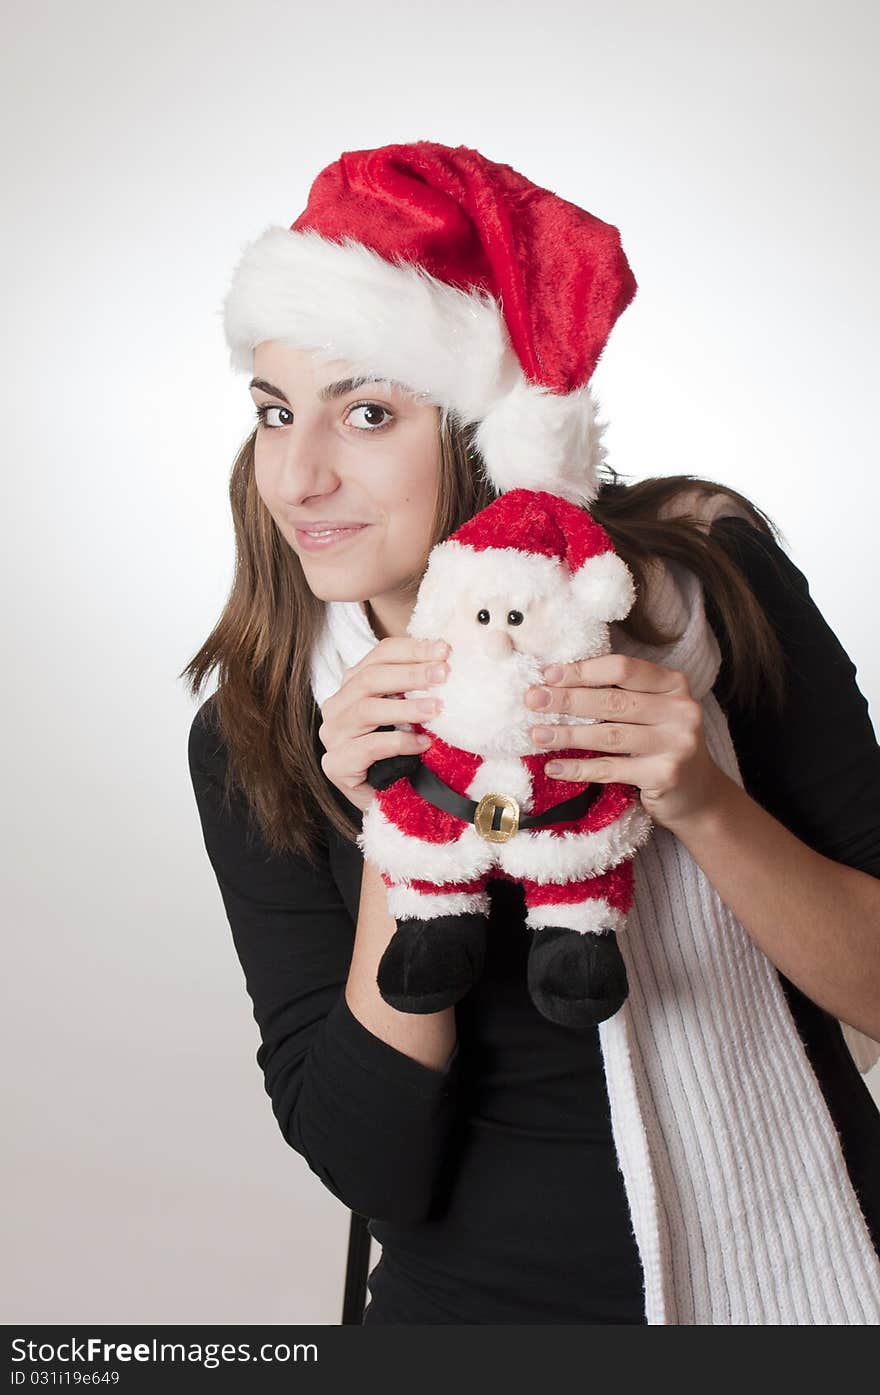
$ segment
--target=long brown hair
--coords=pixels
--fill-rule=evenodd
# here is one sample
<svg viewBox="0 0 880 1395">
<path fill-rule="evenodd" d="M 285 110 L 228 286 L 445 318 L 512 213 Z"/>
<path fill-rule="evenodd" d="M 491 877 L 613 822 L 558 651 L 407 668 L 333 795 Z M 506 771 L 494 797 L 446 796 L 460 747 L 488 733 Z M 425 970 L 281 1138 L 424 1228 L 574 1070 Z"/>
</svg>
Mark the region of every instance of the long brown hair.
<svg viewBox="0 0 880 1395">
<path fill-rule="evenodd" d="M 284 540 L 256 488 L 254 465 L 255 429 L 240 448 L 232 470 L 229 492 L 235 535 L 235 568 L 230 593 L 217 624 L 180 675 L 197 699 L 210 673 L 218 671 L 218 687 L 204 713 L 226 750 L 226 801 L 237 786 L 271 851 L 313 854 L 321 837 L 321 814 L 348 840 L 356 836 L 358 825 L 321 768 L 318 731 L 322 718 L 310 688 L 310 655 L 324 614 L 324 602 L 310 590 L 295 550 Z M 698 475 L 672 475 L 628 483 L 606 463 L 601 468 L 601 491 L 589 508 L 633 573 L 637 598 L 621 628 L 640 643 L 663 646 L 679 637 L 658 631 L 646 612 L 647 568 L 656 557 L 680 562 L 698 575 L 718 611 L 729 641 L 733 699 L 752 709 L 763 699 L 780 707 L 784 699 L 783 657 L 777 636 L 741 572 L 690 512 L 661 517 L 662 507 L 684 491 L 723 492 L 745 509 L 758 529 L 776 541 L 780 531 L 764 512 L 736 490 Z M 443 410 L 439 416 L 440 466 L 431 546 L 440 541 L 498 496 L 485 477 L 472 432 Z M 408 578 L 414 591 L 420 576 Z"/>
</svg>

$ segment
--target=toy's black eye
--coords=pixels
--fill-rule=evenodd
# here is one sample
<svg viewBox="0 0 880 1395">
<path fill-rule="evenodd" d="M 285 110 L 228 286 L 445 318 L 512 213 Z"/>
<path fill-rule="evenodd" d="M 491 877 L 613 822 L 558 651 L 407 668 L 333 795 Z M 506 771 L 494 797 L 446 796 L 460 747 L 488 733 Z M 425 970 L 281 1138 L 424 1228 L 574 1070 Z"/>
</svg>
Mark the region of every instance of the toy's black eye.
<svg viewBox="0 0 880 1395">
<path fill-rule="evenodd" d="M 482 625 L 486 625 L 490 623 L 491 619 L 490 613 L 487 609 L 483 608 L 477 614 L 478 623 Z"/>
<path fill-rule="evenodd" d="M 508 613 L 507 620 L 508 624 L 516 626 L 522 624 L 524 619 L 523 613 L 517 610 L 512 610 Z"/>
</svg>

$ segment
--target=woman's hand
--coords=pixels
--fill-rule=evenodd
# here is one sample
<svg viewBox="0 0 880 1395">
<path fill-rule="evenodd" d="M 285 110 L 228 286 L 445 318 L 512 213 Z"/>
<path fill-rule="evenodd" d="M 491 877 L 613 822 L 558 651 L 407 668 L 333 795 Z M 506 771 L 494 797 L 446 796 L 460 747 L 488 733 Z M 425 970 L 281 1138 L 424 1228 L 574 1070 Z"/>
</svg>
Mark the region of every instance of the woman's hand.
<svg viewBox="0 0 880 1395">
<path fill-rule="evenodd" d="M 728 778 L 712 758 L 705 745 L 702 706 L 691 697 L 686 677 L 678 671 L 626 655 L 610 654 L 566 664 L 550 664 L 542 671 L 547 687 L 530 687 L 525 701 L 538 712 L 555 712 L 600 719 L 591 725 L 564 724 L 532 728 L 533 741 L 548 750 L 583 748 L 589 757 L 547 763 L 546 774 L 576 782 L 619 782 L 639 787 L 642 805 L 657 823 L 671 828 L 712 809 L 721 799 Z M 543 692 L 550 700 L 537 700 Z"/>
<path fill-rule="evenodd" d="M 366 775 L 373 762 L 392 756 L 418 754 L 430 744 L 430 738 L 410 731 L 377 731 L 377 727 L 398 723 L 414 723 L 441 710 L 442 698 L 407 699 L 401 695 L 406 691 L 444 682 L 449 670 L 444 660 L 450 649 L 446 643 L 394 636 L 381 639 L 358 664 L 346 670 L 341 687 L 320 706 L 323 720 L 317 734 L 326 750 L 321 762 L 325 774 L 353 805 L 365 811 L 376 795 Z"/>
</svg>

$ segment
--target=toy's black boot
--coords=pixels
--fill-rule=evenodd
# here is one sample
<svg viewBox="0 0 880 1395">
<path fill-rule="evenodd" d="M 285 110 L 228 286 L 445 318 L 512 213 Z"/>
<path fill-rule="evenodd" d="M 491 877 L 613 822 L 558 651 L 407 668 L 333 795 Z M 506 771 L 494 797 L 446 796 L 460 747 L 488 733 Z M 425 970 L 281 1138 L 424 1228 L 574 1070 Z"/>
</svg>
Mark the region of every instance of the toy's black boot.
<svg viewBox="0 0 880 1395">
<path fill-rule="evenodd" d="M 378 965 L 377 982 L 382 998 L 399 1011 L 414 1013 L 436 1012 L 457 1002 L 477 981 L 484 966 L 486 947 L 486 918 L 482 915 L 468 913 L 456 916 L 443 916 L 428 920 L 398 919 L 396 932 L 392 937 Z"/>
<path fill-rule="evenodd" d="M 533 1003 L 544 1016 L 557 1024 L 572 1028 L 589 1028 L 614 1015 L 628 996 L 628 983 L 624 961 L 614 932 L 582 932 L 553 926 L 538 928 L 534 933 L 527 964 L 528 989 Z"/>
</svg>

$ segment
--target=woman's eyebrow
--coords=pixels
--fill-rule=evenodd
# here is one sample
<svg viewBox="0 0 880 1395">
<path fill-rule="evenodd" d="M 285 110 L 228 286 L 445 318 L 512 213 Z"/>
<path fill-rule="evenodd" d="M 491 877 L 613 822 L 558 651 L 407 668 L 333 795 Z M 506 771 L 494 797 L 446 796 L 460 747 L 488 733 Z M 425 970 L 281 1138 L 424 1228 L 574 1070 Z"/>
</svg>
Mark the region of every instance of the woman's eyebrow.
<svg viewBox="0 0 880 1395">
<path fill-rule="evenodd" d="M 326 385 L 319 390 L 318 397 L 324 401 L 334 399 L 369 383 L 383 383 L 404 392 L 412 392 L 406 385 L 377 375 L 348 378 Z M 280 399 L 290 405 L 286 395 L 274 385 L 263 379 L 254 377 L 249 386 L 263 391 Z"/>
</svg>

